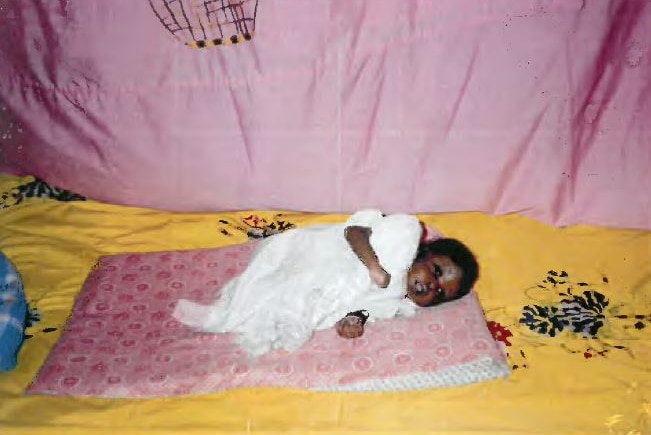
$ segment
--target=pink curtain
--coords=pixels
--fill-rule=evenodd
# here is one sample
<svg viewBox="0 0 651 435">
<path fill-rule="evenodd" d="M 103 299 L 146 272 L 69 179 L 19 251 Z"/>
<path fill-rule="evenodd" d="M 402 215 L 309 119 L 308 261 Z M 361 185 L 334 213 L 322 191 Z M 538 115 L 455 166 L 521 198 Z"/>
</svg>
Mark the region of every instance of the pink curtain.
<svg viewBox="0 0 651 435">
<path fill-rule="evenodd" d="M 651 229 L 651 2 L 644 0 L 258 0 L 253 39 L 210 48 L 192 49 L 183 44 L 189 32 L 172 34 L 160 12 L 165 0 L 130 0 L 38 1 L 18 0 L 6 3 L 0 11 L 0 127 L 2 170 L 30 174 L 98 200 L 174 210 L 285 209 L 346 213 L 368 205 L 391 211 L 424 212 L 477 210 L 497 214 L 517 212 L 558 225 L 587 223 Z"/>
</svg>

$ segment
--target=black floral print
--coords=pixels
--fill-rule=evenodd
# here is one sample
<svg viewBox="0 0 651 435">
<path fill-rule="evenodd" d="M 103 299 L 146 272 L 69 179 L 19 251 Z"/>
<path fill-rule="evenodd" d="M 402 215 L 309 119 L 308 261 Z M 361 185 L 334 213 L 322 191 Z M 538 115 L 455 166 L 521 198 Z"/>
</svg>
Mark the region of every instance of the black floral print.
<svg viewBox="0 0 651 435">
<path fill-rule="evenodd" d="M 1 193 L 0 209 L 18 205 L 26 199 L 33 198 L 46 198 L 58 201 L 86 201 L 85 197 L 70 191 L 52 186 L 42 180 L 35 178 L 35 180 L 19 185 L 9 191 Z"/>
<path fill-rule="evenodd" d="M 566 271 L 547 271 L 547 277 L 530 289 L 544 293 L 548 302 L 527 305 L 522 308 L 519 323 L 535 333 L 554 338 L 564 331 L 589 341 L 574 349 L 564 343 L 560 346 L 570 353 L 583 355 L 586 360 L 596 356 L 605 357 L 611 351 L 626 351 L 633 357 L 630 349 L 600 334 L 605 326 L 617 322 L 625 329 L 643 330 L 651 321 L 651 313 L 642 314 L 638 313 L 632 314 L 624 312 L 625 306 L 621 305 L 614 306 L 608 298 L 592 284 L 583 281 L 573 282 Z M 608 285 L 610 280 L 604 276 L 601 280 L 601 284 Z"/>
<path fill-rule="evenodd" d="M 524 306 L 519 322 L 535 332 L 553 337 L 565 330 L 588 337 L 596 337 L 599 331 L 604 325 L 606 320 L 605 311 L 609 304 L 608 298 L 597 290 L 587 290 L 575 295 L 575 286 L 584 287 L 589 284 L 583 282 L 573 283 L 565 271 L 558 272 L 551 270 L 543 281 L 536 287 L 547 290 L 554 289 L 561 298 L 556 304 L 545 306 L 536 304 Z"/>
<path fill-rule="evenodd" d="M 25 327 L 32 329 L 28 332 L 27 330 L 24 334 L 24 339 L 29 339 L 33 337 L 35 333 L 41 332 L 45 333 L 49 333 L 59 330 L 55 327 L 46 327 L 38 331 L 34 331 L 34 329 L 38 323 L 40 323 L 42 316 L 41 312 L 35 307 L 31 303 L 28 304 L 26 316 L 25 321 Z"/>
<path fill-rule="evenodd" d="M 246 217 L 237 222 L 233 222 L 223 219 L 219 219 L 220 232 L 225 235 L 230 236 L 236 231 L 245 233 L 250 240 L 262 239 L 278 233 L 283 232 L 289 229 L 295 228 L 294 224 L 284 219 L 282 214 L 276 214 L 273 218 L 269 219 L 254 214 Z"/>
<path fill-rule="evenodd" d="M 562 300 L 555 306 L 548 306 L 533 305 L 524 307 L 520 322 L 536 332 L 554 337 L 560 332 L 564 330 L 595 338 L 599 330 L 604 324 L 605 318 L 604 311 L 609 303 L 607 298 L 598 291 L 585 291 L 580 295 L 570 295 Z"/>
</svg>

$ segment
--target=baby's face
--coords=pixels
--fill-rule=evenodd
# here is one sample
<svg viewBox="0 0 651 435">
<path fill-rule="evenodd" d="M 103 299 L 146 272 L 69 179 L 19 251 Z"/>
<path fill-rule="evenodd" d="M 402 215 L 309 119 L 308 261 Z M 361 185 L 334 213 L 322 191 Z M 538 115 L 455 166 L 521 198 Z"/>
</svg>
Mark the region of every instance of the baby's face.
<svg viewBox="0 0 651 435">
<path fill-rule="evenodd" d="M 408 273 L 407 286 L 407 293 L 409 298 L 415 303 L 420 306 L 425 307 L 433 305 L 449 300 L 454 299 L 459 291 L 462 274 L 462 270 L 449 257 L 440 255 L 432 255 L 413 264 Z"/>
</svg>

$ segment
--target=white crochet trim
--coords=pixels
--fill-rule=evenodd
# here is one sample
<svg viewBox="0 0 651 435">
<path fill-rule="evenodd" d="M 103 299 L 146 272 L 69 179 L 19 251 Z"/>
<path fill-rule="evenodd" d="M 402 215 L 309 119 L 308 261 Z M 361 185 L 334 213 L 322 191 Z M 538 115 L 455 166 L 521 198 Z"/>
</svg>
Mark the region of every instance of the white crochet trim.
<svg viewBox="0 0 651 435">
<path fill-rule="evenodd" d="M 374 379 L 343 385 L 326 386 L 314 388 L 315 391 L 369 392 L 378 391 L 403 391 L 455 386 L 485 381 L 508 376 L 512 371 L 506 362 L 490 357 L 484 357 L 475 361 L 454 366 L 434 372 L 422 372 L 382 379 Z"/>
</svg>

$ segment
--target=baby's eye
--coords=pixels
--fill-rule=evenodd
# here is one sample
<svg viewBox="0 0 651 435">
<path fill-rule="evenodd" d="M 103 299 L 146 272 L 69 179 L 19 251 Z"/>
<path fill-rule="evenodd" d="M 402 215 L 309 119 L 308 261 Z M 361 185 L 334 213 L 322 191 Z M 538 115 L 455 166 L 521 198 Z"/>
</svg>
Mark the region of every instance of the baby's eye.
<svg viewBox="0 0 651 435">
<path fill-rule="evenodd" d="M 436 291 L 436 298 L 438 301 L 442 301 L 444 300 L 446 296 L 445 291 L 441 288 L 437 288 Z"/>
<path fill-rule="evenodd" d="M 435 264 L 433 268 L 434 270 L 434 276 L 437 277 L 437 278 L 442 276 L 442 268 L 438 265 Z"/>
</svg>

